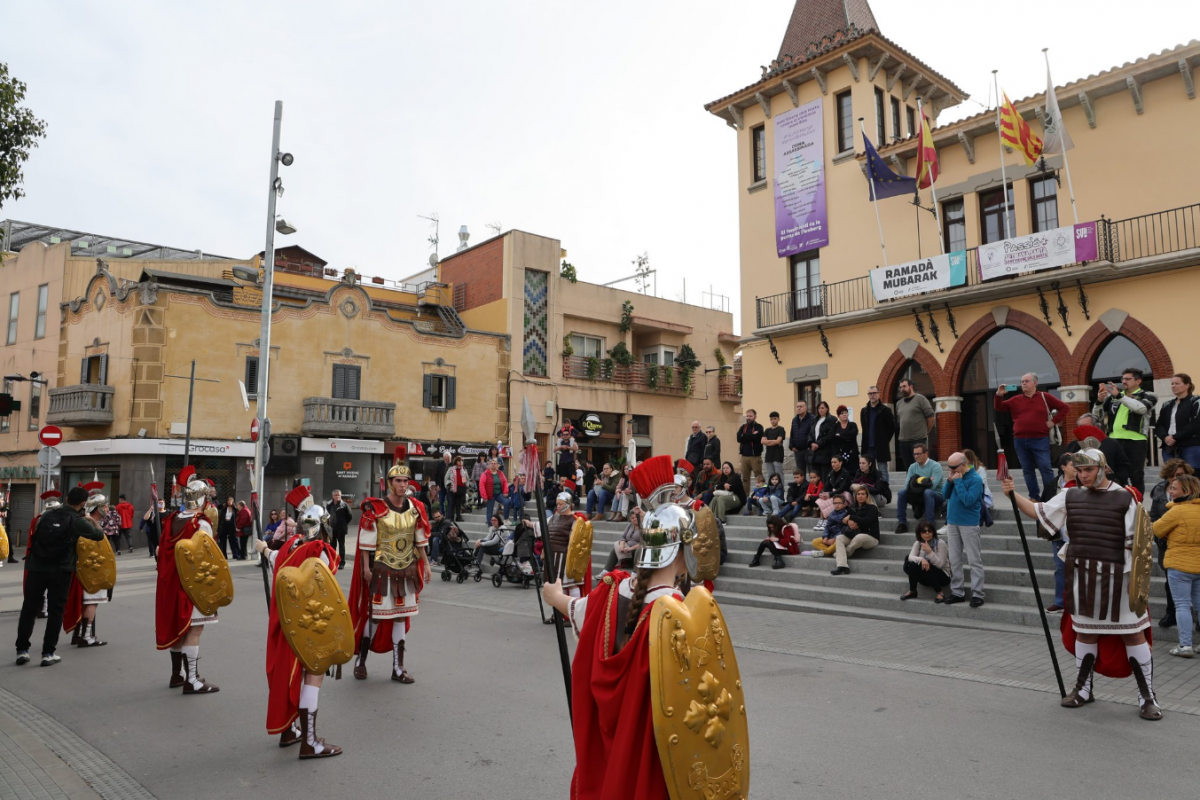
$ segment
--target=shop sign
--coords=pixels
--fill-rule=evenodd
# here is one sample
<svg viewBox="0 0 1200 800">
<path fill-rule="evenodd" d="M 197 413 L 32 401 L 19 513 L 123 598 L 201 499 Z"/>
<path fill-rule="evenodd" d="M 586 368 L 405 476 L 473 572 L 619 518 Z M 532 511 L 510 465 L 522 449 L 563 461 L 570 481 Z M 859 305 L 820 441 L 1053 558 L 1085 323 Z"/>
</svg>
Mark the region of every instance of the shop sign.
<svg viewBox="0 0 1200 800">
<path fill-rule="evenodd" d="M 8 466 L 0 467 L 0 481 L 9 480 L 19 480 L 32 479 L 36 478 L 38 469 L 36 465 L 31 465 L 27 466 Z"/>
<path fill-rule="evenodd" d="M 384 452 L 384 443 L 380 441 L 352 439 L 333 439 L 302 437 L 301 442 L 301 450 L 311 452 L 348 453 L 373 453 L 378 454 Z"/>
<path fill-rule="evenodd" d="M 590 413 L 583 416 L 580 421 L 580 425 L 586 436 L 593 438 L 599 436 L 603 431 L 603 424 L 599 415 L 595 413 Z"/>
<path fill-rule="evenodd" d="M 354 506 L 356 499 L 361 499 L 362 493 L 368 489 L 370 480 L 371 456 L 364 454 L 355 454 L 351 455 L 336 455 L 325 459 L 323 491 L 328 499 L 334 489 L 340 490 L 346 502 Z"/>
<path fill-rule="evenodd" d="M 1098 247 L 1096 223 L 1092 221 L 983 245 L 978 248 L 978 256 L 982 280 L 987 280 L 1096 260 L 1098 256 Z"/>
<path fill-rule="evenodd" d="M 875 299 L 880 302 L 963 285 L 966 283 L 966 250 L 870 270 L 871 284 Z"/>
<path fill-rule="evenodd" d="M 126 439 L 78 440 L 64 442 L 57 447 L 64 457 L 96 455 L 118 455 L 125 454 L 148 455 L 183 455 L 185 443 L 184 439 L 153 439 L 131 438 Z M 254 457 L 255 445 L 247 441 L 193 440 L 189 443 L 191 455 L 238 457 Z"/>
</svg>

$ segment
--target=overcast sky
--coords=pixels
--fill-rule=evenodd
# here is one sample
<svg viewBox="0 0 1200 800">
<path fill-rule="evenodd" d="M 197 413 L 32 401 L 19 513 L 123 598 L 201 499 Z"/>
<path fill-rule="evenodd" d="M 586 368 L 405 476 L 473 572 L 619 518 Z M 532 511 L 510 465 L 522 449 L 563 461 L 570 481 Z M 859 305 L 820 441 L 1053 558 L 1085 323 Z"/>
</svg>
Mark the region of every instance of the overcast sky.
<svg viewBox="0 0 1200 800">
<path fill-rule="evenodd" d="M 582 280 L 603 283 L 631 274 L 634 255 L 648 251 L 661 296 L 686 298 L 697 304 L 710 284 L 737 309 L 738 231 L 734 132 L 702 105 L 755 81 L 779 48 L 793 0 L 546 2 L 138 2 L 70 3 L 43 1 L 8 4 L 1 58 L 29 88 L 26 104 L 48 123 L 48 136 L 24 168 L 26 198 L 0 208 L 1 217 L 245 258 L 263 248 L 273 102 L 284 100 L 283 149 L 295 153 L 278 211 L 300 229 L 276 244 L 300 244 L 338 267 L 397 279 L 421 270 L 430 254 L 428 214 L 441 216 L 441 255 L 454 252 L 459 225 L 468 225 L 473 244 L 490 235 L 489 222 L 561 239 Z M 871 3 L 882 32 L 973 95 L 941 121 L 977 113 L 988 100 L 993 67 L 1013 100 L 1042 91 L 1045 80 L 1040 49 L 1049 46 L 1058 85 L 1197 37 L 1195 0 L 1155 0 L 1151 8 L 1111 0 L 1043 2 L 1025 14 L 1013 4 L 877 0 Z"/>
</svg>

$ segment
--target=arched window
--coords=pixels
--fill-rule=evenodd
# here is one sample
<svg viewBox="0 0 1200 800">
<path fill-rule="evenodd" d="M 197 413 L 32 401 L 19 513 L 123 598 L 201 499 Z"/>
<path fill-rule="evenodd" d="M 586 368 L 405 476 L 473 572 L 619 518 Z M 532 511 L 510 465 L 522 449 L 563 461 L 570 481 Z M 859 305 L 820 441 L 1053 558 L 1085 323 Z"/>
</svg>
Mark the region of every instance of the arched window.
<svg viewBox="0 0 1200 800">
<path fill-rule="evenodd" d="M 962 447 L 972 449 L 990 468 L 997 464 L 996 433 L 1000 436 L 1011 467 L 1019 466 L 1012 443 L 1012 421 L 1007 414 L 997 415 L 993 409 L 993 395 L 1001 384 L 1019 387 L 1022 375 L 1032 372 L 1038 375 L 1039 389 L 1054 392 L 1060 386 L 1060 378 L 1050 353 L 1034 338 L 1016 329 L 1004 328 L 995 333 L 981 344 L 966 366 L 959 391 L 963 399 L 961 422 L 962 426 Z"/>
<path fill-rule="evenodd" d="M 1135 368 L 1141 369 L 1145 374 L 1143 385 L 1148 390 L 1151 385 L 1152 377 L 1149 360 L 1135 343 L 1123 335 L 1117 335 L 1112 338 L 1099 353 L 1091 370 L 1088 382 L 1094 398 L 1099 383 L 1111 381 L 1119 385 L 1124 369 Z"/>
<path fill-rule="evenodd" d="M 892 398 L 900 398 L 899 386 L 900 380 L 908 380 L 912 382 L 916 393 L 925 395 L 931 400 L 936 396 L 933 379 L 917 361 L 910 359 L 901 370 L 893 387 Z"/>
</svg>

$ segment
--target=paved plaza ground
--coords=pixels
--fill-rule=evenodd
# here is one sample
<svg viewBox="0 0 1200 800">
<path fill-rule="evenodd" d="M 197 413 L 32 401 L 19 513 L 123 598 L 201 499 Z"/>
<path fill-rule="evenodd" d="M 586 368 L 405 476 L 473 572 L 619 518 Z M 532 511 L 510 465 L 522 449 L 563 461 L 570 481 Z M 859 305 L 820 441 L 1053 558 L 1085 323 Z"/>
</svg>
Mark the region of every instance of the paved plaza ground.
<svg viewBox="0 0 1200 800">
<path fill-rule="evenodd" d="M 185 697 L 166 688 L 169 658 L 153 649 L 153 566 L 143 552 L 121 558 L 115 601 L 100 610 L 99 632 L 111 645 L 84 651 L 62 645 L 63 663 L 51 668 L 0 661 L 0 798 L 284 798 L 324 796 L 454 798 L 566 798 L 574 760 L 553 629 L 541 624 L 534 590 L 433 580 L 411 633 L 408 665 L 418 682 L 408 687 L 389 682 L 387 657 L 372 655 L 368 682 L 327 680 L 321 695 L 320 733 L 348 751 L 332 761 L 299 763 L 294 749 L 281 751 L 263 729 L 266 695 L 263 671 L 266 612 L 260 571 L 249 564 L 234 565 L 237 598 L 203 639 L 201 672 L 222 688 L 218 695 Z M 1156 683 L 1166 718 L 1157 724 L 1137 719 L 1133 681 L 1099 681 L 1100 702 L 1077 711 L 1060 710 L 1044 637 L 731 606 L 724 609 L 743 675 L 751 726 L 752 797 L 878 798 L 932 796 L 961 798 L 1195 796 L 1194 749 L 1187 736 L 1200 728 L 1200 661 L 1172 659 L 1158 646 Z M 20 600 L 20 566 L 0 568 L 0 643 L 12 645 Z M 1060 652 L 1065 669 L 1073 673 L 1073 659 Z"/>
</svg>

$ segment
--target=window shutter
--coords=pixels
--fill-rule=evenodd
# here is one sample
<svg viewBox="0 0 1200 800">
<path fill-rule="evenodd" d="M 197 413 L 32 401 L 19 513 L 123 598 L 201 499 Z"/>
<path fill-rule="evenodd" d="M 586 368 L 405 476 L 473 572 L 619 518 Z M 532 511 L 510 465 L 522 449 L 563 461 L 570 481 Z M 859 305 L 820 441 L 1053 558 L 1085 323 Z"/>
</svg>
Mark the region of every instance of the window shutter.
<svg viewBox="0 0 1200 800">
<path fill-rule="evenodd" d="M 446 410 L 451 410 L 456 408 L 456 377 L 446 377 Z"/>
<path fill-rule="evenodd" d="M 357 366 L 344 366 L 346 374 L 346 399 L 360 400 L 360 392 L 361 368 Z"/>
<path fill-rule="evenodd" d="M 333 367 L 333 374 L 332 397 L 339 399 L 345 398 L 346 384 L 345 366 L 335 364 Z"/>
<path fill-rule="evenodd" d="M 88 384 L 89 358 L 86 357 L 81 360 L 81 371 L 80 384 Z"/>
<path fill-rule="evenodd" d="M 258 380 L 258 357 L 254 356 L 247 356 L 245 364 L 245 382 L 248 396 L 253 397 L 257 396 Z"/>
<path fill-rule="evenodd" d="M 432 388 L 433 376 L 427 374 L 423 376 L 423 393 L 422 406 L 426 408 L 432 408 Z"/>
<path fill-rule="evenodd" d="M 99 379 L 98 381 L 99 385 L 107 385 L 107 365 L 108 357 L 106 354 L 99 356 Z"/>
</svg>

